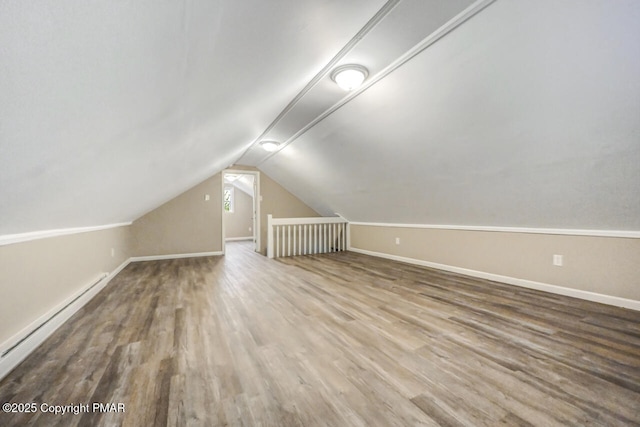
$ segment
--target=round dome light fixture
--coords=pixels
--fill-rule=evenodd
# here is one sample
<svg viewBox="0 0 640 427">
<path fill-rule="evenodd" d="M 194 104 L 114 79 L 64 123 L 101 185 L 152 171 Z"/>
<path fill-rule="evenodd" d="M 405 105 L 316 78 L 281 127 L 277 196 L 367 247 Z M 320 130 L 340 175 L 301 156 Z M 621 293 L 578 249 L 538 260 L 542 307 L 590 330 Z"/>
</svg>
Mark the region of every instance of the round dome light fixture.
<svg viewBox="0 0 640 427">
<path fill-rule="evenodd" d="M 355 64 L 347 64 L 335 68 L 331 74 L 331 78 L 335 81 L 338 86 L 344 90 L 349 91 L 356 89 L 361 86 L 361 85 L 368 76 L 368 70 L 363 66 Z"/>
<path fill-rule="evenodd" d="M 260 142 L 260 145 L 265 151 L 272 152 L 276 151 L 279 147 L 280 143 L 273 141 L 266 140 L 268 141 L 264 141 Z"/>
</svg>

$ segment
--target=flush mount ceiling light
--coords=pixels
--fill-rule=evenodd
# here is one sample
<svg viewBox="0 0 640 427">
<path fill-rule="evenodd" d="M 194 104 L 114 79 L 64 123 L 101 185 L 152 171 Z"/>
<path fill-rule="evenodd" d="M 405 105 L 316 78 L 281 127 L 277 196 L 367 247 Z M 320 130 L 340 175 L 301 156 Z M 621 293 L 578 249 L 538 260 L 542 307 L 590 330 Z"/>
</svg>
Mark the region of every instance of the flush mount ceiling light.
<svg viewBox="0 0 640 427">
<path fill-rule="evenodd" d="M 259 143 L 261 144 L 260 145 L 265 151 L 272 152 L 276 151 L 280 145 L 280 143 L 273 141 L 263 141 Z"/>
<path fill-rule="evenodd" d="M 359 87 L 368 76 L 368 70 L 363 66 L 355 64 L 341 65 L 332 71 L 331 77 L 339 87 L 347 91 L 353 90 Z"/>
</svg>

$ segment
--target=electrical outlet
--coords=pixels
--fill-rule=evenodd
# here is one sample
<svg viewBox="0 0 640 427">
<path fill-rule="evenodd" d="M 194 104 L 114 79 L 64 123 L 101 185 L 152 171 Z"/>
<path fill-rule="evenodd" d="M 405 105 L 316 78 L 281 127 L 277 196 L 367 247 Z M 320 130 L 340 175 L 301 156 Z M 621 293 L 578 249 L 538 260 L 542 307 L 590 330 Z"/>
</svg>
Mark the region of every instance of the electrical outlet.
<svg viewBox="0 0 640 427">
<path fill-rule="evenodd" d="M 205 201 L 209 201 L 210 199 L 210 195 L 208 194 L 206 194 L 204 198 Z"/>
<path fill-rule="evenodd" d="M 398 237 L 395 238 L 395 243 L 396 245 L 400 245 L 400 238 Z"/>
<path fill-rule="evenodd" d="M 553 265 L 556 266 L 563 266 L 563 255 L 555 254 L 553 256 Z"/>
<path fill-rule="evenodd" d="M 111 257 L 115 257 L 115 249 L 113 248 L 111 248 Z"/>
</svg>

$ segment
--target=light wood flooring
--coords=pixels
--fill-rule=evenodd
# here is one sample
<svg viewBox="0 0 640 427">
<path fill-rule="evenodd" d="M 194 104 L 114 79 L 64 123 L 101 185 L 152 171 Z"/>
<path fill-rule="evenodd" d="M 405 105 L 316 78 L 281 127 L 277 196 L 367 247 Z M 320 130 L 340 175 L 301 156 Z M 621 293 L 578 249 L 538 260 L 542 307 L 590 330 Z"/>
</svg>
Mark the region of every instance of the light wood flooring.
<svg viewBox="0 0 640 427">
<path fill-rule="evenodd" d="M 265 426 L 495 426 L 640 425 L 640 313 L 352 253 L 342 253 L 271 260 L 251 252 L 249 243 L 227 244 L 227 256 L 133 263 L 126 268 L 107 287 L 0 383 L 0 401 L 58 404 L 125 403 L 125 413 L 45 414 L 0 414 L 0 425 L 91 426 L 95 425 L 156 426 L 260 425 Z"/>
</svg>

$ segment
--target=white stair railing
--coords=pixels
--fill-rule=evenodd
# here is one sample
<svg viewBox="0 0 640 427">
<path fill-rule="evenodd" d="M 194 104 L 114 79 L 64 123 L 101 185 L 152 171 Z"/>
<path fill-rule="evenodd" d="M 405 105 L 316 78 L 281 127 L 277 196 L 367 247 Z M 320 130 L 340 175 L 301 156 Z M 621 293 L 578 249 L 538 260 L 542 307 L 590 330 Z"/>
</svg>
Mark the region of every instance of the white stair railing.
<svg viewBox="0 0 640 427">
<path fill-rule="evenodd" d="M 268 236 L 267 254 L 268 258 L 302 255 L 346 251 L 348 246 L 348 221 L 341 217 L 281 218 L 274 218 L 269 213 L 268 218 Z"/>
</svg>

